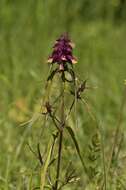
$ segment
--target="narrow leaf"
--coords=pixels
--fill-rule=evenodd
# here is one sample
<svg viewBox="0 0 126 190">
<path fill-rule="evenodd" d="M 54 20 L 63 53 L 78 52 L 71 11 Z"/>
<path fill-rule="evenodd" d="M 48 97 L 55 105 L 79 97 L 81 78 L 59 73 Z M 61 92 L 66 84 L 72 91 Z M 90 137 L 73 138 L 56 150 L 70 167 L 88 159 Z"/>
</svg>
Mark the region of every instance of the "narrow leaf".
<svg viewBox="0 0 126 190">
<path fill-rule="evenodd" d="M 52 146 L 51 141 L 50 141 L 47 148 L 47 156 L 44 164 L 43 165 L 42 169 L 41 170 L 41 179 L 40 190 L 44 190 L 45 183 L 46 179 L 46 175 L 47 171 L 50 161 L 52 149 Z"/>
<path fill-rule="evenodd" d="M 38 143 L 37 147 L 38 153 L 38 157 L 41 164 L 42 165 L 43 165 L 43 161 L 40 149 L 40 144 Z"/>
<path fill-rule="evenodd" d="M 72 128 L 68 126 L 66 126 L 66 128 L 72 139 L 76 148 L 76 150 L 80 159 L 81 163 L 82 163 L 85 173 L 87 173 L 87 169 L 81 155 L 79 145 L 75 136 L 75 134 Z"/>
</svg>

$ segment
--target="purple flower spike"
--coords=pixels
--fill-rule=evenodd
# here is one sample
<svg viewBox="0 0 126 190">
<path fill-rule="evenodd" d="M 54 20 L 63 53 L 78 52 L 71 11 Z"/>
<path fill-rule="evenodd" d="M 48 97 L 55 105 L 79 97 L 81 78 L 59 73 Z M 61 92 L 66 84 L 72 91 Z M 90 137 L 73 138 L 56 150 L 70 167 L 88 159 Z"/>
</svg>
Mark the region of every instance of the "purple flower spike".
<svg viewBox="0 0 126 190">
<path fill-rule="evenodd" d="M 49 55 L 48 62 L 49 63 L 53 63 L 51 64 L 55 63 L 59 64 L 59 70 L 64 70 L 64 67 L 66 63 L 74 64 L 77 63 L 77 59 L 73 56 L 72 50 L 73 52 L 74 45 L 68 37 L 68 35 L 66 34 L 64 35 L 60 35 L 62 36 L 58 39 L 56 41 L 53 47 L 53 51 L 51 55 L 50 57 Z"/>
</svg>

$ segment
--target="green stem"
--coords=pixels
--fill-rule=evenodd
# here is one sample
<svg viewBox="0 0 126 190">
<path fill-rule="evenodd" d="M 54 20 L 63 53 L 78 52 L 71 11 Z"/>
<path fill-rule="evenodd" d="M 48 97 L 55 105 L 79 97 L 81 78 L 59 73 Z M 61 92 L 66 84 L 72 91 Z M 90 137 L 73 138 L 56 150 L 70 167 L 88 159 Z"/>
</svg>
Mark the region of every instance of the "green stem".
<svg viewBox="0 0 126 190">
<path fill-rule="evenodd" d="M 59 189 L 58 188 L 58 185 L 60 173 L 61 157 L 62 147 L 63 131 L 60 132 L 59 143 L 58 156 L 57 170 L 56 181 L 55 186 L 55 190 Z"/>
<path fill-rule="evenodd" d="M 65 117 L 64 110 L 65 112 L 64 107 L 64 82 L 62 82 L 62 90 L 61 105 L 61 115 L 60 130 L 59 142 L 58 155 L 57 170 L 56 178 L 55 187 L 54 189 L 57 190 L 58 188 L 59 179 L 60 173 L 61 161 L 62 151 L 62 147 L 63 135 L 63 131 L 65 124 Z"/>
</svg>

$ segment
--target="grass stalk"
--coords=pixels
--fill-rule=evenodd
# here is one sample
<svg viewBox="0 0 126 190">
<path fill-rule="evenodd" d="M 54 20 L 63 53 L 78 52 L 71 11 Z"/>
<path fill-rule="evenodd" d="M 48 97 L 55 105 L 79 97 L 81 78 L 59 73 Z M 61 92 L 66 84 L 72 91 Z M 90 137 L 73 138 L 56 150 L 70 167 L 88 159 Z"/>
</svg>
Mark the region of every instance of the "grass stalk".
<svg viewBox="0 0 126 190">
<path fill-rule="evenodd" d="M 125 87 L 122 99 L 120 110 L 118 119 L 117 128 L 116 126 L 114 137 L 112 146 L 110 156 L 109 162 L 108 166 L 107 175 L 109 175 L 110 170 L 114 154 L 116 146 L 118 142 L 118 139 L 121 126 L 122 122 L 124 108 L 126 100 L 126 87 Z"/>
<path fill-rule="evenodd" d="M 99 127 L 100 136 L 102 137 L 100 137 L 101 141 L 101 147 L 102 159 L 103 167 L 103 171 L 104 179 L 102 184 L 101 189 L 107 190 L 107 174 L 106 170 L 105 157 L 105 153 L 104 140 L 102 134 L 102 132 Z"/>
</svg>

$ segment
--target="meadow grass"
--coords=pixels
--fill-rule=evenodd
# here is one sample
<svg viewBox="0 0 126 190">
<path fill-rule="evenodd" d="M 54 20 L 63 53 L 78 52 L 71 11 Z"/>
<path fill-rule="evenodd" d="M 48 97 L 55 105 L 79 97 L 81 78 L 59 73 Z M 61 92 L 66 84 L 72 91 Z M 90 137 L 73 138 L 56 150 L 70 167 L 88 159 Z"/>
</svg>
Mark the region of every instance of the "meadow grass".
<svg viewBox="0 0 126 190">
<path fill-rule="evenodd" d="M 41 106 L 41 98 L 44 93 L 44 83 L 47 77 L 48 69 L 48 65 L 46 61 L 55 38 L 65 31 L 69 29 L 71 37 L 75 41 L 76 45 L 75 53 L 78 58 L 78 63 L 76 66 L 76 70 L 80 75 L 81 80 L 87 79 L 88 84 L 92 87 L 96 87 L 85 92 L 85 97 L 87 101 L 91 106 L 94 113 L 102 126 L 102 131 L 106 154 L 105 159 L 109 158 L 111 148 L 109 143 L 112 143 L 114 131 L 117 124 L 121 102 L 123 94 L 126 65 L 125 63 L 126 57 L 126 42 L 125 38 L 126 28 L 124 24 L 115 26 L 112 22 L 99 20 L 90 22 L 84 22 L 76 18 L 68 28 L 66 23 L 62 16 L 64 13 L 59 11 L 60 22 L 57 24 L 58 18 L 56 18 L 55 7 L 50 14 L 39 2 L 36 7 L 28 1 L 28 5 L 17 1 L 15 5 L 11 4 L 9 5 L 1 1 L 0 42 L 0 100 L 0 152 L 0 190 L 12 189 L 21 190 L 25 186 L 30 189 L 30 177 L 32 174 L 33 168 L 37 163 L 33 153 L 30 151 L 27 140 L 32 147 L 36 152 L 36 146 L 41 127 L 43 120 L 38 114 Z M 96 132 L 92 121 L 89 116 L 85 107 L 80 105 L 78 109 L 78 122 L 77 135 L 80 146 L 83 153 L 88 152 L 88 146 L 91 142 L 91 138 Z M 71 189 L 83 189 L 84 181 L 80 162 L 72 148 L 74 145 L 66 140 L 65 142 L 69 152 L 65 156 L 65 164 L 69 158 L 69 154 L 71 154 L 76 168 L 82 178 L 80 182 Z M 126 179 L 126 173 L 123 169 L 125 162 L 125 152 L 126 144 L 124 139 L 121 149 L 121 158 L 123 161 L 120 166 L 120 183 L 124 183 L 120 189 L 125 189 L 125 184 L 123 178 Z M 50 129 L 48 129 L 44 137 L 40 139 L 42 144 L 41 149 L 43 151 L 51 133 Z M 31 120 L 35 122 L 33 127 L 25 125 L 21 126 L 20 124 Z M 124 114 L 122 126 L 122 133 L 125 137 L 125 124 L 126 119 Z M 39 179 L 34 175 L 33 183 L 38 184 Z M 96 187 L 87 187 L 90 190 Z M 115 190 L 113 185 L 109 188 Z M 75 123 L 71 119 L 71 124 Z M 87 165 L 90 163 L 87 160 Z M 49 6 L 51 6 L 51 0 Z M 39 116 L 39 122 L 37 119 Z"/>
</svg>

